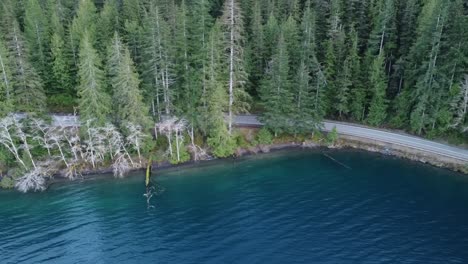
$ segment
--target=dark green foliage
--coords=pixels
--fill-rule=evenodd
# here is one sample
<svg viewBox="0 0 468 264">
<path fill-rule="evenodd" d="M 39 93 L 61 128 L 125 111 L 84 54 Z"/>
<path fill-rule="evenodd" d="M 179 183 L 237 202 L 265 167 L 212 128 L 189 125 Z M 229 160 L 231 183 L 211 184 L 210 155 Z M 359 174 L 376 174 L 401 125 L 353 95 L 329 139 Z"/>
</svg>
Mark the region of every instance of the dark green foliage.
<svg viewBox="0 0 468 264">
<path fill-rule="evenodd" d="M 265 128 L 263 128 L 259 130 L 256 136 L 256 141 L 261 145 L 269 145 L 273 143 L 273 136 L 269 130 Z"/>
<path fill-rule="evenodd" d="M 249 94 L 269 127 L 275 133 L 307 134 L 318 129 L 323 118 L 358 121 L 378 126 L 385 124 L 434 137 L 451 133 L 466 134 L 466 117 L 462 87 L 468 66 L 468 7 L 465 0 L 348 0 L 293 0 L 233 0 L 108 0 L 104 1 L 82 0 L 3 0 L 0 4 L 0 116 L 15 111 L 70 111 L 76 106 L 84 118 L 95 117 L 103 121 L 113 113 L 115 122 L 136 121 L 149 124 L 148 112 L 157 122 L 167 115 L 183 117 L 190 128 L 208 138 L 218 154 L 225 156 L 233 154 L 232 138 L 225 135 L 224 112 L 238 113 L 248 111 Z M 116 32 L 120 37 L 121 52 L 119 61 L 110 60 L 108 49 Z M 221 26 L 214 26 L 216 18 Z"/>
</svg>

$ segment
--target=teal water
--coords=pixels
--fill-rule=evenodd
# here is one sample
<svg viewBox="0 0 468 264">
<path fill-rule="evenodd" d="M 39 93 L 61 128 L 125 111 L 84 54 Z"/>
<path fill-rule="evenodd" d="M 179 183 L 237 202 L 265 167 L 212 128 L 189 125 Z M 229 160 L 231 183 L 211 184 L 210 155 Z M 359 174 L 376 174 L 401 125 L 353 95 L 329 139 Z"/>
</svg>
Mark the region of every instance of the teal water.
<svg viewBox="0 0 468 264">
<path fill-rule="evenodd" d="M 54 184 L 48 191 L 41 193 L 23 194 L 7 191 L 0 192 L 0 263 L 393 263 L 468 263 L 468 177 L 417 163 L 358 151 L 326 152 L 353 169 L 346 169 L 318 152 L 291 151 L 211 164 L 207 166 L 158 172 L 157 185 L 165 190 L 150 200 L 154 207 L 149 209 L 146 203 L 143 172 L 121 180 L 102 177 L 71 183 Z"/>
</svg>

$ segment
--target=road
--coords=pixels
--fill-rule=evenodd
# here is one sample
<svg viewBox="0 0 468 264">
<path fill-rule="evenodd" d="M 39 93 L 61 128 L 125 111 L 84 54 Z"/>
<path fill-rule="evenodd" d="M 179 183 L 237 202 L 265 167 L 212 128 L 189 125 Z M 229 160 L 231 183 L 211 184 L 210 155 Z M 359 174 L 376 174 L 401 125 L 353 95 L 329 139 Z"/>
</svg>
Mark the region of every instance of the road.
<svg viewBox="0 0 468 264">
<path fill-rule="evenodd" d="M 329 133 L 335 126 L 339 134 L 358 137 L 401 146 L 407 147 L 425 152 L 439 155 L 460 160 L 468 163 L 468 150 L 463 149 L 439 143 L 413 136 L 364 127 L 345 123 L 329 121 L 324 121 L 324 131 Z M 234 123 L 239 126 L 262 126 L 261 122 L 257 118 L 257 116 L 249 115 L 240 115 L 235 117 Z"/>
<path fill-rule="evenodd" d="M 381 142 L 403 146 L 429 153 L 435 154 L 459 160 L 468 163 L 468 150 L 463 149 L 412 136 L 398 133 L 385 131 L 346 123 L 329 121 L 325 121 L 323 130 L 327 132 L 331 131 L 335 126 L 339 134 L 374 140 Z M 262 126 L 262 124 L 255 115 L 239 115 L 234 117 L 234 124 L 238 126 Z M 78 124 L 78 118 L 70 115 L 66 116 L 58 115 L 53 115 L 52 117 L 54 125 L 59 126 L 74 126 Z"/>
</svg>

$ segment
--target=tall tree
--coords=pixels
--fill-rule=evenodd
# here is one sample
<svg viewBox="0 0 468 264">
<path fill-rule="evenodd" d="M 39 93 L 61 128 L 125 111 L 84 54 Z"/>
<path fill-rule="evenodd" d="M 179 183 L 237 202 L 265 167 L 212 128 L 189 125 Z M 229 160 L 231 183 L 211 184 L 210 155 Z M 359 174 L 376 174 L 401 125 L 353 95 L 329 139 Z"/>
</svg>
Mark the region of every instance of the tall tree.
<svg viewBox="0 0 468 264">
<path fill-rule="evenodd" d="M 174 92 L 172 88 L 174 80 L 173 75 L 172 46 L 170 42 L 170 31 L 168 25 L 162 17 L 158 7 L 151 2 L 148 13 L 145 17 L 144 22 L 145 37 L 144 42 L 144 77 L 146 90 L 153 100 L 153 115 L 160 119 L 162 118 L 162 113 L 170 116 L 173 112 L 173 102 Z"/>
<path fill-rule="evenodd" d="M 8 51 L 1 38 L 0 39 L 0 97 L 0 116 L 4 116 L 11 111 L 13 107 L 12 98 L 12 85 L 13 87 L 12 81 L 10 64 L 9 59 L 9 55 Z"/>
<path fill-rule="evenodd" d="M 52 73 L 54 78 L 53 86 L 54 86 L 53 90 L 55 94 L 64 94 L 72 96 L 74 92 L 73 82 L 72 81 L 70 69 L 71 66 L 66 53 L 66 48 L 65 43 L 60 34 L 54 33 L 51 40 L 51 45 Z"/>
<path fill-rule="evenodd" d="M 368 104 L 367 99 L 367 90 L 364 86 L 362 80 L 364 79 L 362 69 L 361 63 L 361 59 L 359 55 L 359 43 L 358 32 L 354 30 L 354 26 L 350 32 L 350 40 L 351 44 L 348 56 L 348 61 L 350 66 L 351 74 L 352 85 L 350 93 L 352 99 L 350 102 L 349 109 L 353 118 L 358 121 L 364 120 L 366 108 Z"/>
<path fill-rule="evenodd" d="M 115 74 L 112 74 L 111 80 L 112 90 L 112 100 L 115 105 L 115 110 L 113 114 L 117 123 L 125 126 L 128 124 L 137 124 L 143 127 L 147 127 L 150 122 L 148 115 L 147 116 L 148 111 L 145 106 L 139 86 L 140 83 L 139 76 L 132 60 L 128 48 L 123 45 L 118 35 L 115 35 L 113 43 L 109 48 L 110 52 L 109 66 Z"/>
<path fill-rule="evenodd" d="M 307 1 L 302 20 L 301 29 L 300 63 L 296 75 L 293 89 L 295 96 L 295 105 L 293 111 L 294 129 L 294 133 L 307 133 L 316 130 L 319 126 L 324 114 L 322 102 L 322 89 L 324 85 L 324 76 L 320 65 L 317 60 L 316 51 L 316 40 L 315 36 L 316 30 L 316 17 L 310 5 L 310 1 Z"/>
<path fill-rule="evenodd" d="M 207 89 L 207 96 L 201 100 L 205 100 L 206 108 L 201 109 L 207 124 L 208 136 L 207 143 L 213 150 L 214 155 L 218 157 L 224 157 L 231 156 L 234 152 L 236 145 L 234 139 L 229 134 L 225 121 L 224 112 L 228 106 L 229 102 L 228 94 L 223 84 L 224 79 L 223 72 L 224 68 L 223 66 L 224 56 L 223 52 L 224 48 L 224 40 L 221 29 L 220 23 L 216 22 L 211 31 L 207 40 L 207 73 L 205 77 L 205 81 Z"/>
<path fill-rule="evenodd" d="M 95 120 L 97 124 L 104 124 L 110 112 L 110 102 L 108 94 L 105 93 L 105 76 L 102 67 L 102 62 L 93 46 L 88 34 L 85 32 L 80 45 L 79 60 L 79 69 L 78 73 L 79 81 L 78 92 L 79 100 L 78 102 L 81 120 Z"/>
<path fill-rule="evenodd" d="M 100 13 L 98 21 L 97 30 L 99 32 L 98 36 L 98 45 L 101 52 L 104 52 L 108 45 L 112 42 L 113 34 L 121 28 L 121 22 L 119 18 L 119 9 L 117 0 L 107 0 L 104 4 L 103 8 Z"/>
<path fill-rule="evenodd" d="M 40 111 L 44 111 L 46 99 L 41 78 L 37 73 L 34 67 L 30 63 L 29 56 L 28 58 L 29 51 L 25 44 L 24 38 L 17 22 L 13 21 L 9 32 L 6 37 L 10 55 L 11 53 L 10 59 L 12 67 L 12 78 L 14 79 L 13 88 L 15 110 L 31 112 Z"/>
<path fill-rule="evenodd" d="M 292 125 L 290 119 L 292 113 L 293 101 L 293 96 L 290 75 L 289 56 L 287 46 L 282 32 L 281 31 L 276 50 L 269 65 L 265 79 L 261 89 L 261 97 L 263 104 L 265 110 L 261 118 L 266 127 L 272 130 L 277 135 L 280 133 L 289 131 Z"/>
<path fill-rule="evenodd" d="M 41 77 L 45 84 L 50 84 L 51 82 L 49 76 L 48 78 L 49 68 L 48 56 L 49 52 L 49 26 L 46 12 L 40 5 L 39 0 L 29 0 L 26 2 L 25 17 L 25 26 L 24 24 L 25 37 L 29 52 L 30 52 L 29 57 L 31 62 Z M 48 88 L 50 85 L 46 85 Z"/>
<path fill-rule="evenodd" d="M 243 38 L 244 30 L 243 19 L 238 0 L 225 0 L 222 19 L 226 32 L 226 47 L 228 51 L 229 78 L 228 85 L 229 96 L 228 121 L 229 134 L 232 134 L 233 115 L 238 112 L 245 111 L 248 107 L 246 100 L 248 97 L 244 89 L 244 85 L 247 78 L 244 66 L 243 54 L 244 36 Z"/>
<path fill-rule="evenodd" d="M 88 40 L 93 46 L 97 40 L 96 33 L 97 35 L 96 26 L 96 22 L 98 17 L 96 8 L 92 0 L 79 0 L 77 12 L 70 29 L 70 40 L 72 52 L 75 58 L 75 62 L 78 63 L 77 56 L 78 52 L 80 49 L 79 45 L 84 38 L 86 32 Z"/>
<path fill-rule="evenodd" d="M 387 108 L 386 91 L 387 84 L 386 79 L 384 68 L 384 54 L 380 54 L 379 56 L 374 59 L 371 70 L 370 75 L 370 84 L 373 90 L 371 103 L 370 104 L 369 113 L 367 117 L 367 121 L 370 125 L 377 126 L 381 125 L 385 120 L 387 116 L 386 112 Z"/>
</svg>

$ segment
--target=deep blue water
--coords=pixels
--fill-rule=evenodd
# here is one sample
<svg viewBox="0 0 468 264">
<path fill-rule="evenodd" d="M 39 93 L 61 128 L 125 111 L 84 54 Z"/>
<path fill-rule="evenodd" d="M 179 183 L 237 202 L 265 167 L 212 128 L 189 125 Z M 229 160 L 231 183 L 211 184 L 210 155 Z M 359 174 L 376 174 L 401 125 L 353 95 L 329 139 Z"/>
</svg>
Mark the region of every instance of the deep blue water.
<svg viewBox="0 0 468 264">
<path fill-rule="evenodd" d="M 326 152 L 353 169 L 346 169 L 318 152 L 289 151 L 193 168 L 187 168 L 157 173 L 156 182 L 164 191 L 150 200 L 155 207 L 148 210 L 144 193 L 144 173 L 120 180 L 103 177 L 70 183 L 53 184 L 47 192 L 26 195 L 8 191 L 0 191 L 0 263 L 392 263 L 468 263 L 468 176 L 416 163 L 379 155 L 356 151 Z"/>
</svg>

